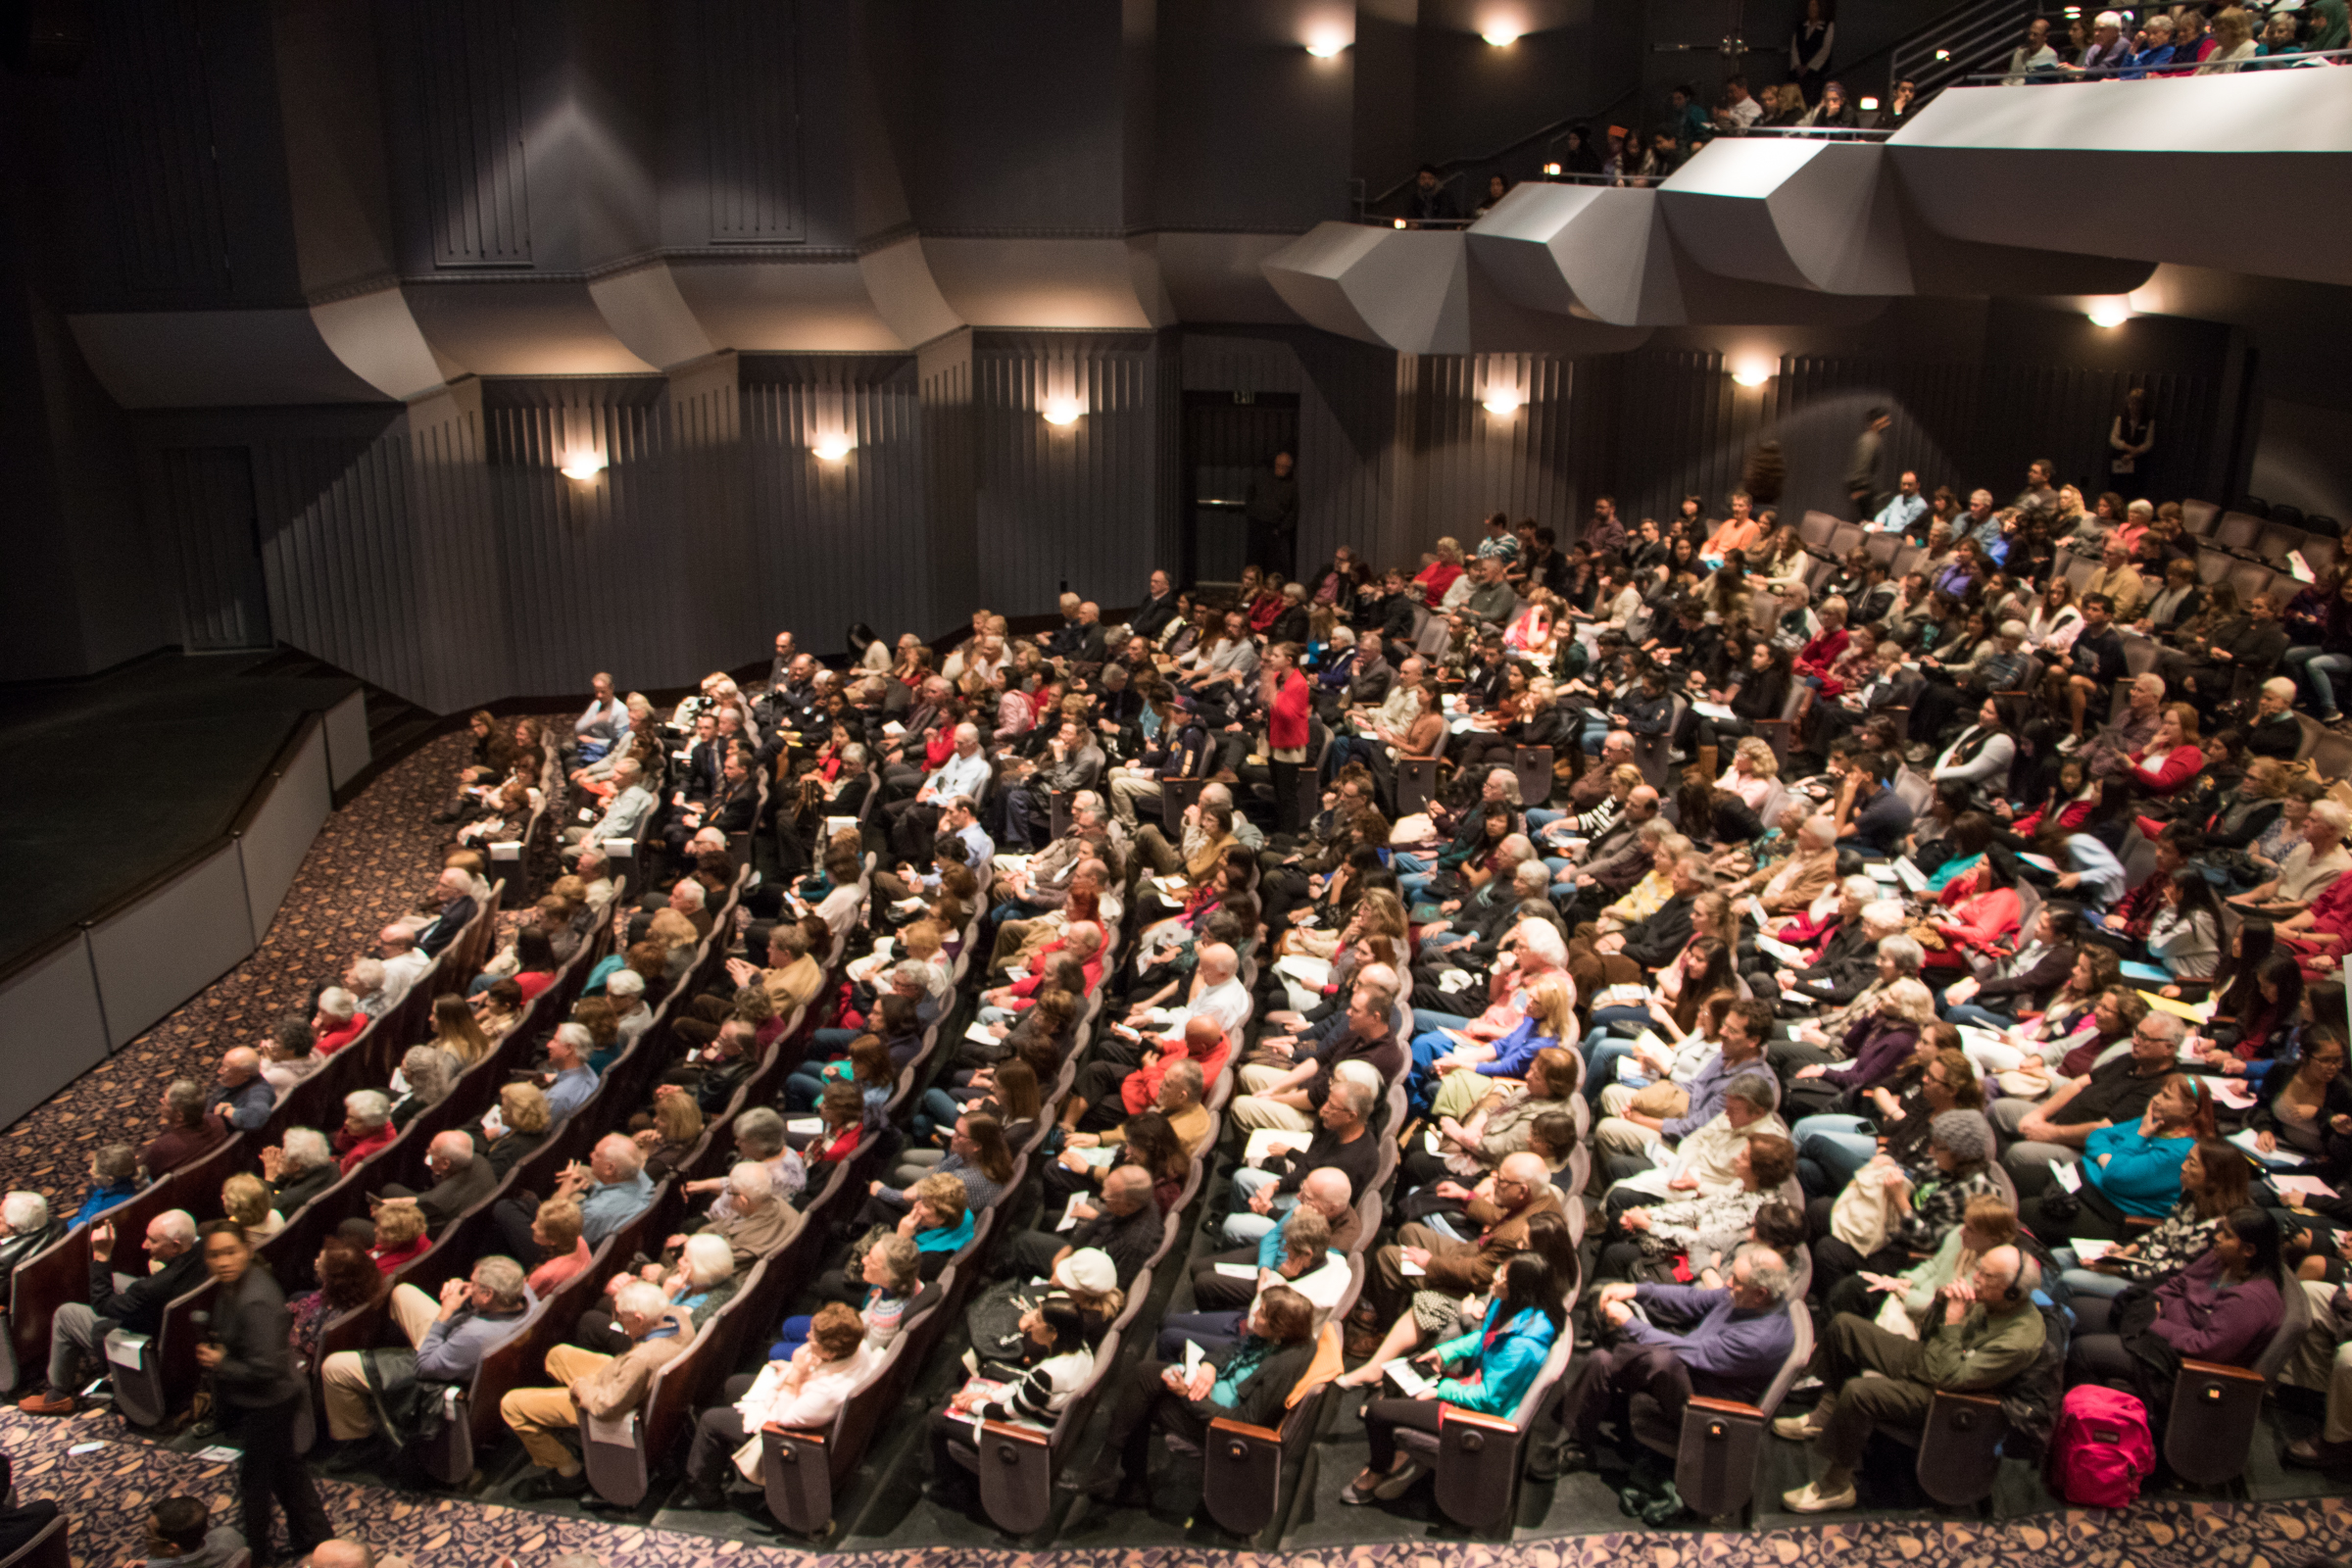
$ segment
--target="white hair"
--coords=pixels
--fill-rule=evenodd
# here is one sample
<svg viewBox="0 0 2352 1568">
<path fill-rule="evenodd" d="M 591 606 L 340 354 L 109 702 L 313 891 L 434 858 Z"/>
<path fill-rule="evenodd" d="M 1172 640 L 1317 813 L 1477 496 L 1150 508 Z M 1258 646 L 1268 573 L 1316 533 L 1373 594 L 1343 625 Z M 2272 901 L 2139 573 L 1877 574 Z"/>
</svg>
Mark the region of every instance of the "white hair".
<svg viewBox="0 0 2352 1568">
<path fill-rule="evenodd" d="M 614 1316 L 632 1316 L 649 1322 L 658 1321 L 669 1308 L 668 1298 L 658 1285 L 640 1279 L 628 1282 L 615 1294 Z"/>
<path fill-rule="evenodd" d="M 370 1127 L 383 1125 L 389 1118 L 390 1102 L 385 1093 L 373 1090 L 360 1090 L 345 1096 L 344 1106 L 354 1120 Z"/>
<path fill-rule="evenodd" d="M 347 973 L 349 977 L 371 991 L 381 987 L 384 977 L 383 961 L 373 957 L 361 957 L 348 966 Z"/>
<path fill-rule="evenodd" d="M 734 1272 L 733 1250 L 726 1238 L 716 1234 L 698 1233 L 688 1238 L 682 1251 L 682 1259 L 689 1279 L 695 1286 L 708 1287 L 730 1278 Z"/>
<path fill-rule="evenodd" d="M 572 1022 L 567 1022 L 555 1029 L 553 1038 L 583 1058 L 594 1050 L 594 1038 L 587 1026 Z"/>
<path fill-rule="evenodd" d="M 2344 835 L 2348 826 L 2352 826 L 2352 809 L 2333 800 L 2322 800 L 2311 807 L 2309 816 L 2311 820 L 2322 823 L 2340 837 Z"/>
<path fill-rule="evenodd" d="M 1894 935 L 1883 939 L 1878 946 L 1879 956 L 1894 964 L 1907 976 L 1916 976 L 1924 962 L 1924 950 L 1919 942 L 1907 935 Z"/>
<path fill-rule="evenodd" d="M 701 882 L 692 878 L 684 878 L 672 888 L 673 896 L 683 896 L 690 907 L 700 910 L 707 905 L 707 890 Z"/>
<path fill-rule="evenodd" d="M 743 1161 L 732 1166 L 726 1179 L 729 1193 L 738 1200 L 754 1202 L 760 1201 L 774 1191 L 773 1180 L 765 1164 L 754 1161 Z"/>
<path fill-rule="evenodd" d="M 1542 919 L 1520 921 L 1513 931 L 1521 951 L 1543 961 L 1545 966 L 1552 968 L 1565 968 L 1568 956 L 1565 943 L 1556 927 Z"/>
<path fill-rule="evenodd" d="M 39 1232 L 47 1227 L 49 1220 L 49 1206 L 45 1198 L 34 1192 L 15 1191 L 0 1199 L 0 1221 L 5 1221 L 12 1233 L 22 1236 Z"/>
<path fill-rule="evenodd" d="M 1899 931 L 1907 919 L 1903 905 L 1897 900 L 1880 899 L 1866 905 L 1859 912 L 1864 924 L 1889 931 Z"/>
<path fill-rule="evenodd" d="M 330 1146 L 322 1133 L 310 1128 L 294 1127 L 284 1133 L 281 1140 L 282 1168 L 291 1171 L 302 1171 L 324 1165 L 331 1158 Z"/>
<path fill-rule="evenodd" d="M 1844 895 L 1861 900 L 1865 906 L 1879 901 L 1879 890 L 1877 882 L 1870 876 L 1857 874 L 1844 879 L 1840 887 Z"/>
<path fill-rule="evenodd" d="M 328 987 L 321 992 L 318 999 L 318 1011 L 331 1018 L 347 1021 L 354 1015 L 358 1005 L 357 998 L 348 990 L 338 987 Z"/>
</svg>

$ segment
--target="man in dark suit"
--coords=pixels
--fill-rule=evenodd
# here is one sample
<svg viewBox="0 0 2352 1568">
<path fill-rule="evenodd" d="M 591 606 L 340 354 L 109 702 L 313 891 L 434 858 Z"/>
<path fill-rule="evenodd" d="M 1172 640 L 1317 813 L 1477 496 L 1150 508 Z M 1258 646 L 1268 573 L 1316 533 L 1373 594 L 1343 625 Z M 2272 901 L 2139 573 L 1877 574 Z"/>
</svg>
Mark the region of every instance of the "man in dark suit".
<svg viewBox="0 0 2352 1568">
<path fill-rule="evenodd" d="M 1163 570 L 1154 570 L 1150 577 L 1148 598 L 1128 619 L 1128 629 L 1133 634 L 1155 640 L 1174 617 L 1177 610 L 1176 598 L 1169 575 Z"/>
<path fill-rule="evenodd" d="M 145 1237 L 148 1262 L 156 1271 L 137 1276 L 119 1291 L 110 1267 L 116 1239 L 114 1227 L 102 1221 L 93 1226 L 89 1240 L 91 1257 L 87 1300 L 63 1303 L 52 1316 L 48 1389 L 20 1400 L 19 1408 L 26 1414 L 53 1416 L 71 1415 L 77 1407 L 75 1394 L 91 1361 L 102 1361 L 106 1337 L 117 1328 L 151 1337 L 160 1331 L 167 1304 L 199 1285 L 206 1274 L 193 1218 L 184 1210 L 172 1209 L 150 1220 Z"/>
<path fill-rule="evenodd" d="M 453 941 L 477 912 L 477 906 L 470 893 L 471 879 L 466 871 L 452 867 L 444 870 L 436 884 L 436 894 L 442 901 L 441 912 L 435 920 L 416 934 L 415 947 L 428 956 L 436 956 Z"/>
</svg>

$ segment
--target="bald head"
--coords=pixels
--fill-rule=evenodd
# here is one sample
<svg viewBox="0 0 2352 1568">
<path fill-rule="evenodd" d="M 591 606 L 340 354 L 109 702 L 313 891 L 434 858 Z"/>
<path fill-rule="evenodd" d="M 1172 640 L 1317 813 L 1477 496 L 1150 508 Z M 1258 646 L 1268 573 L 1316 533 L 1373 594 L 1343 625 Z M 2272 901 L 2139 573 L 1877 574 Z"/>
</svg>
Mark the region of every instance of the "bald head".
<svg viewBox="0 0 2352 1568">
<path fill-rule="evenodd" d="M 326 1541 L 314 1548 L 310 1559 L 315 1568 L 375 1568 L 375 1558 L 370 1548 L 361 1543 L 339 1538 Z"/>
<path fill-rule="evenodd" d="M 1208 943 L 1198 949 L 1198 967 L 1202 978 L 1212 984 L 1220 984 L 1232 978 L 1238 969 L 1238 956 L 1233 948 L 1221 943 Z"/>
<path fill-rule="evenodd" d="M 1134 1212 L 1152 1200 L 1152 1178 L 1143 1167 L 1131 1164 L 1123 1164 L 1113 1168 L 1103 1181 L 1102 1194 L 1105 1205 L 1111 1212 L 1122 1216 Z"/>
<path fill-rule="evenodd" d="M 224 1052 L 220 1065 L 221 1078 L 226 1087 L 237 1087 L 251 1080 L 260 1070 L 260 1056 L 253 1048 L 237 1047 Z"/>
<path fill-rule="evenodd" d="M 1524 1201 L 1544 1190 L 1550 1182 L 1550 1171 L 1541 1156 L 1529 1152 L 1521 1152 L 1506 1155 L 1496 1170 L 1501 1181 L 1518 1184 L 1527 1196 Z"/>
<path fill-rule="evenodd" d="M 1314 1170 L 1302 1182 L 1299 1194 L 1300 1202 L 1324 1214 L 1327 1219 L 1335 1220 L 1348 1209 L 1352 1201 L 1351 1184 L 1346 1173 L 1336 1168 L 1326 1166 Z"/>
</svg>

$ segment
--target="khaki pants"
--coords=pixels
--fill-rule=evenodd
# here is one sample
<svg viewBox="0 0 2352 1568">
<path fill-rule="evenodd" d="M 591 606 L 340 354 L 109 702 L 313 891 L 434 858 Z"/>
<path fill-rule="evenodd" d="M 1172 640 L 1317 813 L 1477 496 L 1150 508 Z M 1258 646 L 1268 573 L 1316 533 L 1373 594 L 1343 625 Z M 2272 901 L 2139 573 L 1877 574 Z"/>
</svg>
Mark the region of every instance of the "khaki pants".
<svg viewBox="0 0 2352 1568">
<path fill-rule="evenodd" d="M 1243 1065 L 1239 1070 L 1240 1087 L 1246 1092 L 1232 1102 L 1228 1112 L 1237 1125 L 1252 1130 L 1272 1129 L 1312 1133 L 1316 1130 L 1316 1120 L 1310 1113 L 1261 1097 L 1265 1091 L 1288 1075 L 1289 1069 L 1271 1065 Z"/>
<path fill-rule="evenodd" d="M 366 1437 L 375 1429 L 375 1412 L 360 1351 L 339 1351 L 328 1355 L 319 1368 L 330 1438 L 346 1442 Z M 391 1312 L 413 1348 L 417 1346 L 439 1314 L 439 1302 L 417 1288 L 406 1284 L 394 1288 L 389 1302 Z"/>
<path fill-rule="evenodd" d="M 2341 1327 L 2331 1307 L 2335 1287 L 2326 1281 L 2297 1281 L 2311 1304 L 2311 1324 L 2279 1373 L 2282 1383 L 2327 1393 L 2325 1424 L 2320 1435 L 2323 1442 L 2336 1444 L 2352 1441 L 2352 1343 L 2337 1345 Z"/>
<path fill-rule="evenodd" d="M 1603 1149 L 1617 1153 L 1648 1156 L 1656 1164 L 1664 1143 L 1659 1133 L 1614 1115 L 1607 1115 L 1593 1128 L 1592 1141 Z M 1604 1101 L 1610 1090 L 1604 1090 Z"/>
<path fill-rule="evenodd" d="M 1143 771 L 1120 767 L 1113 770 L 1109 779 L 1109 805 L 1116 820 L 1132 828 L 1138 821 L 1137 801 L 1149 801 L 1155 808 L 1162 793 L 1157 778 Z"/>
<path fill-rule="evenodd" d="M 577 1474 L 583 1466 L 565 1440 L 578 1431 L 579 1412 L 568 1392 L 572 1382 L 593 1374 L 612 1359 L 608 1355 L 563 1344 L 551 1348 L 545 1359 L 545 1370 L 558 1387 L 514 1389 L 505 1396 L 501 1404 L 502 1419 L 517 1436 L 536 1465 L 568 1476 Z"/>
<path fill-rule="evenodd" d="M 1504 1086 L 1505 1080 L 1481 1074 L 1466 1068 L 1443 1074 L 1433 1104 L 1433 1115 L 1458 1120 L 1465 1120 L 1488 1096 Z"/>
</svg>

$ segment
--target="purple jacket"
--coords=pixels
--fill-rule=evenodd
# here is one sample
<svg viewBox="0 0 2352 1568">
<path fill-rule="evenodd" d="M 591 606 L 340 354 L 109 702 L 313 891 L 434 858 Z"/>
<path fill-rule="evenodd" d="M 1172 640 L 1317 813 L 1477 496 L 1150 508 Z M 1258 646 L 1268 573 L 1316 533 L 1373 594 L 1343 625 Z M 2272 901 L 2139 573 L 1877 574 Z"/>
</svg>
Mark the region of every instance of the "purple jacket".
<svg viewBox="0 0 2352 1568">
<path fill-rule="evenodd" d="M 1620 1331 L 1634 1343 L 1671 1348 L 1691 1376 L 1692 1390 L 1699 1396 L 1754 1402 L 1770 1386 L 1793 1347 L 1793 1328 L 1784 1307 L 1751 1312 L 1735 1308 L 1731 1291 L 1645 1284 L 1639 1288 L 1635 1298 L 1650 1311 L 1681 1321 L 1696 1320 L 1685 1332 L 1670 1332 L 1635 1316 Z"/>
<path fill-rule="evenodd" d="M 1851 1060 L 1823 1074 L 1823 1079 L 1846 1091 L 1864 1091 L 1890 1078 L 1900 1064 L 1914 1053 L 1918 1036 L 1918 1027 L 1908 1024 L 1891 1024 L 1876 1016 L 1866 1015 L 1852 1022 L 1843 1042 Z"/>
<path fill-rule="evenodd" d="M 2250 1366 L 2280 1327 L 2283 1309 L 2277 1282 L 2254 1277 L 2230 1288 L 2220 1284 L 2221 1259 L 2209 1249 L 2186 1268 L 2160 1286 L 2156 1294 L 2160 1314 L 2151 1329 L 2183 1356 L 2238 1366 Z"/>
</svg>

